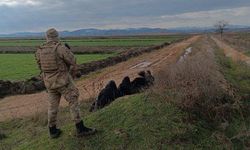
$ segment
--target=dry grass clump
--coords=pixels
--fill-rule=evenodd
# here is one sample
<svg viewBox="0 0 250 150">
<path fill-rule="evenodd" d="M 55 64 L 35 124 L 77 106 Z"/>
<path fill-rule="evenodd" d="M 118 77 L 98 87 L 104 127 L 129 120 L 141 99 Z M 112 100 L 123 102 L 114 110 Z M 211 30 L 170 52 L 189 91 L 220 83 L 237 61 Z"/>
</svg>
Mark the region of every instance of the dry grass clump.
<svg viewBox="0 0 250 150">
<path fill-rule="evenodd" d="M 248 52 L 249 50 L 250 45 L 249 38 L 250 37 L 248 33 L 242 33 L 238 34 L 228 34 L 225 36 L 224 36 L 223 40 L 227 43 L 229 44 L 238 50 L 244 53 L 244 52 Z"/>
<path fill-rule="evenodd" d="M 234 100 L 235 96 L 234 92 L 229 84 L 225 80 L 222 74 L 218 70 L 212 49 L 205 49 L 207 50 L 202 50 L 186 58 L 183 62 L 179 62 L 158 73 L 157 77 L 156 86 L 159 86 L 155 89 L 160 89 L 161 92 L 170 93 L 166 95 L 168 99 L 173 99 L 180 107 L 188 112 L 192 118 L 195 116 L 201 117 L 206 120 L 212 122 L 223 122 L 226 120 L 230 119 L 232 106 L 235 102 Z"/>
<path fill-rule="evenodd" d="M 6 136 L 0 129 L 0 140 L 4 139 L 5 137 L 6 139 Z"/>
</svg>

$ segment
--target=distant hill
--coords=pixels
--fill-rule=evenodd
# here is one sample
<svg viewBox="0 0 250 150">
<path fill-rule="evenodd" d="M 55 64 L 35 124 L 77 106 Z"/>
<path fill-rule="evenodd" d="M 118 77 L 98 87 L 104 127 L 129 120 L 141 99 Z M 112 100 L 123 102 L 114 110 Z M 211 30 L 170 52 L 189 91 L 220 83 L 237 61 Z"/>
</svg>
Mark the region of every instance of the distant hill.
<svg viewBox="0 0 250 150">
<path fill-rule="evenodd" d="M 92 28 L 88 29 L 81 29 L 73 31 L 61 31 L 60 33 L 61 37 L 73 37 L 94 36 L 121 36 L 140 35 L 144 35 L 161 34 L 165 34 L 186 33 L 202 33 L 213 32 L 215 31 L 214 27 L 180 27 L 176 28 L 171 28 L 167 29 L 159 28 L 138 28 L 118 29 L 106 29 L 108 30 L 96 29 Z M 42 32 L 18 32 L 20 33 L 6 34 L 0 34 L 0 38 L 8 37 L 11 38 L 21 38 L 40 37 L 44 37 L 44 33 Z M 227 31 L 250 31 L 250 27 L 248 26 L 234 25 L 230 25 L 227 27 Z"/>
<path fill-rule="evenodd" d="M 155 28 L 130 28 L 126 29 L 112 29 L 108 30 L 94 29 L 83 29 L 72 31 L 61 31 L 60 34 L 61 37 L 72 37 L 89 36 L 119 36 L 134 35 L 138 35 L 157 34 L 167 34 L 168 32 L 168 30 L 167 29 Z M 36 33 L 32 32 L 19 32 L 21 33 L 7 34 L 0 34 L 0 37 L 22 37 L 43 37 L 45 33 L 41 32 Z"/>
</svg>

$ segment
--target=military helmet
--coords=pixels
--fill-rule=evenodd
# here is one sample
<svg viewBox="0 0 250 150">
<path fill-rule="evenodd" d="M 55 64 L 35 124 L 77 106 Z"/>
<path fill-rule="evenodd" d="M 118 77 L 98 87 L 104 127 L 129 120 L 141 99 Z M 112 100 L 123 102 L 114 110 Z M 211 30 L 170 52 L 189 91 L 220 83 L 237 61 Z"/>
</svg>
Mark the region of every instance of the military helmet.
<svg viewBox="0 0 250 150">
<path fill-rule="evenodd" d="M 54 28 L 50 28 L 52 29 L 48 29 L 46 32 L 46 37 L 47 41 L 58 41 L 59 40 L 58 36 L 59 38 L 59 34 L 58 31 Z"/>
</svg>

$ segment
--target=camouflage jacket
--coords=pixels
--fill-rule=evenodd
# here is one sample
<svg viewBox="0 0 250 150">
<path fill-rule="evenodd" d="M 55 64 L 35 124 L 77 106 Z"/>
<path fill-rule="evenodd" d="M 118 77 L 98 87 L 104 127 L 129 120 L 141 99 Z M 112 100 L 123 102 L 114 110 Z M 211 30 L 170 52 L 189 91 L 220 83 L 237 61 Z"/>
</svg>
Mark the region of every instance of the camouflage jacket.
<svg viewBox="0 0 250 150">
<path fill-rule="evenodd" d="M 47 89 L 56 89 L 65 86 L 71 82 L 72 80 L 72 78 L 70 74 L 70 69 L 77 70 L 76 59 L 71 51 L 59 42 L 49 42 L 40 46 L 37 50 L 35 54 L 36 60 L 40 70 L 41 70 L 41 75 L 44 81 L 45 85 Z M 56 65 L 58 66 L 56 70 L 51 72 L 47 72 L 42 69 L 43 68 L 41 62 L 43 58 L 44 60 L 44 55 L 41 57 L 46 48 L 48 48 L 49 47 L 56 47 L 55 53 L 56 53 L 57 60 L 56 61 Z"/>
</svg>

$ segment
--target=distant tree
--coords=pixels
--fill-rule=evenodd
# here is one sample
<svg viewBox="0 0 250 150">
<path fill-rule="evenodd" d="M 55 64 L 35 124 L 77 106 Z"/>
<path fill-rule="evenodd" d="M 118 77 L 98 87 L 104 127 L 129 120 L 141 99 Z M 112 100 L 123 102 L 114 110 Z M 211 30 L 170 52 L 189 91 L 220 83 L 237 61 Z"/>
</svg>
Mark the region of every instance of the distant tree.
<svg viewBox="0 0 250 150">
<path fill-rule="evenodd" d="M 215 27 L 217 32 L 221 35 L 221 39 L 222 37 L 222 36 L 225 30 L 228 25 L 228 22 L 224 20 L 220 20 L 222 21 L 218 21 L 214 26 Z"/>
</svg>

